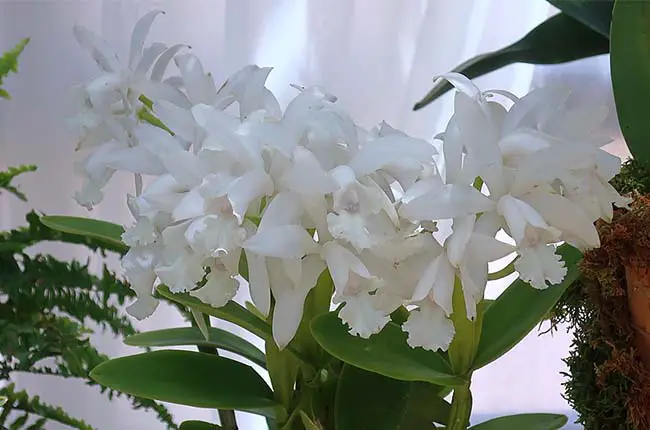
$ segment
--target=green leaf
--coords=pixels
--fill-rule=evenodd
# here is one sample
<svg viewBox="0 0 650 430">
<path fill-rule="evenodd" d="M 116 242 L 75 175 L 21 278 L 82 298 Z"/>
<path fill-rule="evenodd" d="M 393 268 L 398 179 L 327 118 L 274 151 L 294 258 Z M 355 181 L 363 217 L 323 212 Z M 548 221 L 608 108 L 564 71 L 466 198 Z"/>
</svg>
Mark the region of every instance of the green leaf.
<svg viewBox="0 0 650 430">
<path fill-rule="evenodd" d="M 611 32 L 611 55 L 610 62 L 612 82 L 617 113 L 622 132 L 628 147 L 634 158 L 643 161 L 650 161 L 650 129 L 647 124 L 647 101 L 650 94 L 650 4 L 646 1 L 619 1 L 615 3 Z"/>
<path fill-rule="evenodd" d="M 345 362 L 365 370 L 403 381 L 421 381 L 444 385 L 460 385 L 465 381 L 454 375 L 448 362 L 442 354 L 408 346 L 406 342 L 406 335 L 396 324 L 389 322 L 383 330 L 367 339 L 350 335 L 347 328 L 340 320 L 335 312 L 330 312 L 314 319 L 311 324 L 311 330 L 316 340 L 327 352 Z"/>
<path fill-rule="evenodd" d="M 470 78 L 474 78 L 514 63 L 543 64 L 555 64 L 567 62 L 602 54 L 609 52 L 609 42 L 606 37 L 590 29 L 564 13 L 560 13 L 550 18 L 539 25 L 520 40 L 500 50 L 480 55 L 469 60 L 456 67 L 452 71 L 461 73 Z M 434 86 L 425 97 L 414 106 L 414 110 L 420 109 L 433 101 L 453 87 L 445 81 L 441 81 Z"/>
<path fill-rule="evenodd" d="M 185 421 L 180 425 L 179 430 L 218 430 L 223 428 L 218 425 L 201 421 L 192 420 L 190 421 Z"/>
<path fill-rule="evenodd" d="M 311 419 L 304 411 L 300 410 L 299 413 L 300 418 L 305 430 L 324 430 L 318 424 L 314 423 Z"/>
<path fill-rule="evenodd" d="M 610 31 L 610 26 L 612 19 L 612 9 L 614 5 L 614 0 L 546 0 L 551 4 L 573 18 L 579 21 L 583 24 L 606 37 L 609 37 Z"/>
<path fill-rule="evenodd" d="M 340 430 L 393 430 L 398 429 L 407 400 L 410 382 L 400 381 L 345 364 L 341 373 L 337 389 L 335 405 L 335 429 Z"/>
<path fill-rule="evenodd" d="M 231 301 L 221 308 L 215 308 L 202 302 L 198 299 L 186 293 L 172 293 L 167 286 L 159 286 L 156 291 L 162 296 L 167 299 L 204 313 L 235 324 L 247 330 L 263 339 L 268 339 L 271 335 L 271 329 L 267 322 L 265 322 L 243 307 L 235 302 Z"/>
<path fill-rule="evenodd" d="M 209 329 L 209 340 L 206 340 L 200 330 L 195 327 L 182 327 L 152 331 L 135 334 L 124 339 L 124 343 L 131 346 L 150 347 L 159 347 L 193 345 L 221 349 L 235 353 L 240 355 L 263 367 L 267 366 L 264 353 L 251 343 L 225 330 L 213 327 Z"/>
<path fill-rule="evenodd" d="M 268 338 L 265 343 L 265 347 L 268 370 L 276 400 L 288 409 L 292 404 L 296 379 L 298 375 L 299 361 L 293 354 L 286 350 L 280 351 L 275 343 L 274 338 Z M 283 422 L 282 417 L 277 417 L 278 422 Z"/>
<path fill-rule="evenodd" d="M 412 382 L 400 381 L 354 367 L 346 364 L 340 376 L 337 390 L 335 406 L 335 416 L 336 428 L 344 430 L 368 429 L 407 430 L 432 429 L 435 422 L 447 425 L 452 406 L 440 396 L 443 387 L 423 382 Z M 363 398 L 363 403 L 357 400 Z"/>
<path fill-rule="evenodd" d="M 432 429 L 431 423 L 434 422 L 447 425 L 448 423 L 451 411 L 451 404 L 447 402 L 444 398 L 448 393 L 447 388 L 427 383 L 419 382 L 411 382 L 408 396 L 400 426 L 400 430 Z"/>
<path fill-rule="evenodd" d="M 0 396 L 0 406 L 3 406 L 7 401 L 7 397 L 5 396 Z"/>
<path fill-rule="evenodd" d="M 267 416 L 274 417 L 273 408 L 278 406 L 273 399 L 273 393 L 261 377 L 249 366 L 227 358 L 198 352 L 175 350 L 163 350 L 118 358 L 105 362 L 94 368 L 90 374 L 91 378 L 100 384 L 124 393 L 146 398 L 197 407 L 231 410 L 241 410 Z"/>
<path fill-rule="evenodd" d="M 565 415 L 540 413 L 538 414 L 524 414 L 507 416 L 501 417 L 487 421 L 471 427 L 469 430 L 556 430 L 561 429 L 567 423 L 568 419 Z"/>
<path fill-rule="evenodd" d="M 536 289 L 521 280 L 514 281 L 485 312 L 482 331 L 477 354 L 472 365 L 472 369 L 479 369 L 505 354 L 521 340 L 546 316 L 568 287 L 580 276 L 577 265 L 581 258 L 581 253 L 570 245 L 564 244 L 558 248 L 558 252 L 566 264 L 568 272 L 563 282 L 549 287 L 543 290 Z"/>
<path fill-rule="evenodd" d="M 51 229 L 62 232 L 77 235 L 94 238 L 120 248 L 124 253 L 129 248 L 121 241 L 121 236 L 124 232 L 124 228 L 119 225 L 104 221 L 81 217 L 65 216 L 43 216 L 40 220 L 45 225 Z"/>
</svg>

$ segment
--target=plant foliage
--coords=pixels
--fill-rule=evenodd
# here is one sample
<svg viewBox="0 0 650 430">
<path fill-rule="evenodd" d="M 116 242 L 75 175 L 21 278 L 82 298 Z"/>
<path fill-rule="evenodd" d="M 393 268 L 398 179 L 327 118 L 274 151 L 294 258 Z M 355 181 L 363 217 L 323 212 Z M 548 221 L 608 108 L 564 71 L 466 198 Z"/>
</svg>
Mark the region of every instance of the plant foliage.
<svg viewBox="0 0 650 430">
<path fill-rule="evenodd" d="M 55 241 L 81 245 L 103 254 L 112 250 L 109 244 L 84 237 L 50 230 L 39 221 L 39 214 L 31 212 L 26 215 L 27 226 L 0 233 L 0 380 L 10 381 L 14 372 L 54 375 L 65 378 L 79 378 L 112 398 L 122 394 L 99 385 L 89 377 L 90 370 L 109 359 L 91 344 L 89 323 L 120 337 L 133 335 L 137 332 L 129 320 L 117 308 L 134 295 L 129 286 L 105 266 L 100 277 L 92 274 L 88 264 L 77 261 L 61 261 L 50 255 L 29 253 L 29 247 L 45 241 Z M 0 412 L 0 425 L 13 430 L 46 428 L 49 421 L 56 421 L 77 429 L 93 429 L 90 425 L 66 414 L 62 409 L 41 403 L 38 397 L 30 397 L 25 391 L 17 391 L 10 383 L 0 391 L 0 395 L 7 398 Z M 162 406 L 152 400 L 129 397 L 133 408 L 154 410 L 160 420 L 170 428 L 177 428 L 169 412 Z M 0 173 L 0 186 L 23 200 L 25 196 L 10 182 L 20 173 L 34 170 L 34 166 L 23 166 Z"/>
</svg>

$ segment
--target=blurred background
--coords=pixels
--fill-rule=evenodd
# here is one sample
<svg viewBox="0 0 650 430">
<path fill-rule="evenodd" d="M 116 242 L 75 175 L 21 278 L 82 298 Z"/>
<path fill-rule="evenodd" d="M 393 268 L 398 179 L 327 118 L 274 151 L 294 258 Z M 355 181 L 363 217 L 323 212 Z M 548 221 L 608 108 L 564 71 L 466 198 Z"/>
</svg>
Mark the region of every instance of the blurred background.
<svg viewBox="0 0 650 430">
<path fill-rule="evenodd" d="M 556 11 L 545 0 L 192 0 L 145 1 L 127 0 L 0 0 L 0 52 L 8 50 L 26 36 L 32 39 L 20 59 L 20 72 L 5 81 L 12 102 L 0 101 L 0 169 L 19 164 L 36 164 L 40 169 L 17 180 L 30 200 L 26 204 L 6 194 L 0 195 L 0 228 L 7 229 L 22 224 L 26 212 L 33 207 L 48 214 L 89 215 L 71 199 L 80 182 L 73 173 L 75 139 L 66 129 L 65 118 L 71 116 L 69 88 L 96 75 L 95 64 L 72 37 L 72 25 L 80 23 L 104 38 L 120 53 L 127 56 L 130 33 L 138 17 L 156 7 L 168 13 L 155 22 L 148 41 L 189 44 L 218 82 L 248 63 L 275 67 L 267 84 L 285 105 L 294 92 L 289 83 L 324 85 L 363 127 L 371 127 L 383 120 L 415 136 L 430 139 L 443 129 L 451 113 L 450 93 L 416 113 L 411 108 L 431 87 L 433 75 L 445 72 L 471 56 L 505 46 L 519 38 Z M 475 374 L 473 383 L 475 423 L 496 415 L 527 412 L 561 412 L 574 417 L 562 395 L 563 359 L 568 353 L 570 338 L 563 328 L 552 334 L 533 333 L 505 356 Z M 501 88 L 520 96 L 536 86 L 563 83 L 573 88 L 572 103 L 605 104 L 612 110 L 603 130 L 615 139 L 608 149 L 624 158 L 627 153 L 616 124 L 606 55 L 558 66 L 513 65 L 476 80 L 483 89 Z M 101 430 L 162 429 L 162 424 L 145 412 L 131 410 L 126 401 L 108 402 L 97 390 L 69 380 L 18 375 L 17 384 L 76 415 Z M 132 186 L 131 177 L 110 182 L 104 201 L 91 215 L 125 225 L 131 221 L 123 196 Z M 185 323 L 174 309 L 160 309 L 152 318 L 137 324 L 140 329 L 171 327 Z M 135 350 L 108 336 L 96 337 L 102 352 L 112 356 L 127 355 Z M 216 412 L 171 405 L 176 420 L 191 419 L 214 420 Z M 75 249 L 50 244 L 42 250 L 64 257 L 88 258 Z M 242 429 L 266 428 L 259 417 L 242 414 L 240 420 Z M 506 284 L 489 286 L 488 297 L 497 296 Z"/>
</svg>

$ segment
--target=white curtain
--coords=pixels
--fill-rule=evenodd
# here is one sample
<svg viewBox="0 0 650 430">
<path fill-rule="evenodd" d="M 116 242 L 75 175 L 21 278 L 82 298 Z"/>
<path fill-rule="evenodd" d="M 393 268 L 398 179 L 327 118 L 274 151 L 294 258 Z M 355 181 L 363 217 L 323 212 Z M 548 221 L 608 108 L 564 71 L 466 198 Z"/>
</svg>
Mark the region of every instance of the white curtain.
<svg viewBox="0 0 650 430">
<path fill-rule="evenodd" d="M 89 216 L 70 198 L 79 184 L 73 173 L 73 138 L 66 132 L 64 120 L 71 112 L 66 98 L 70 87 L 95 75 L 94 64 L 77 45 L 70 29 L 79 22 L 107 39 L 119 52 L 126 53 L 131 30 L 138 17 L 155 7 L 168 12 L 155 23 L 149 39 L 170 43 L 188 43 L 217 81 L 250 62 L 275 68 L 268 83 L 284 102 L 293 92 L 288 83 L 323 85 L 336 95 L 357 121 L 368 128 L 383 120 L 414 135 L 429 139 L 442 129 L 450 114 L 449 95 L 421 111 L 412 113 L 411 106 L 429 90 L 433 76 L 446 71 L 472 55 L 498 48 L 517 39 L 553 12 L 544 0 L 252 0 L 125 0 L 119 1 L 103 0 L 1 0 L 0 5 L 0 51 L 8 49 L 24 37 L 32 38 L 21 60 L 20 73 L 10 77 L 5 85 L 14 98 L 11 102 L 0 101 L 0 168 L 23 163 L 38 164 L 39 172 L 23 176 L 19 181 L 30 200 L 26 205 L 7 195 L 0 196 L 0 228 L 19 226 L 27 209 L 34 207 L 47 213 Z M 477 373 L 473 382 L 474 412 L 477 418 L 511 413 L 543 411 L 567 412 L 568 406 L 562 396 L 562 357 L 566 356 L 571 338 L 562 330 L 553 336 L 532 334 L 506 356 Z M 132 411 L 124 400 L 110 402 L 95 390 L 76 382 L 19 374 L 17 384 L 83 418 L 101 430 L 157 429 L 162 427 L 150 414 Z M 607 67 L 601 61 L 557 69 L 511 66 L 478 80 L 484 88 L 504 88 L 521 95 L 534 84 L 568 79 L 583 90 L 581 94 L 601 95 L 604 102 L 611 103 L 606 77 L 599 80 L 600 87 L 584 89 L 584 75 L 604 77 Z M 111 183 L 104 203 L 89 215 L 121 223 L 130 223 L 123 196 L 132 186 L 129 177 Z M 184 323 L 172 308 L 159 310 L 153 317 L 137 325 L 143 330 L 176 326 Z M 97 335 L 93 338 L 104 353 L 118 357 L 135 351 L 108 336 Z M 171 409 L 178 420 L 188 419 L 216 420 L 215 412 L 172 405 Z M 86 258 L 81 251 L 60 246 L 44 246 L 39 249 L 67 257 Z M 241 429 L 266 428 L 259 417 L 240 414 Z M 504 285 L 491 286 L 490 295 L 497 295 Z"/>
</svg>

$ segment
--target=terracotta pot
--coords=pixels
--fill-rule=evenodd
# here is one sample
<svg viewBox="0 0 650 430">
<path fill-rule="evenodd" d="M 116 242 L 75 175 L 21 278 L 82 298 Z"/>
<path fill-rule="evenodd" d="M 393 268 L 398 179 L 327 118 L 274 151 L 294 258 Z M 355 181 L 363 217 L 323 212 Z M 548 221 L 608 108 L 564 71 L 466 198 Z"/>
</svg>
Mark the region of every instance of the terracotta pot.
<svg viewBox="0 0 650 430">
<path fill-rule="evenodd" d="M 632 322 L 636 330 L 635 343 L 645 365 L 646 369 L 650 370 L 650 262 L 633 260 L 625 264 L 625 274 L 627 285 L 627 294 L 630 313 Z"/>
</svg>

